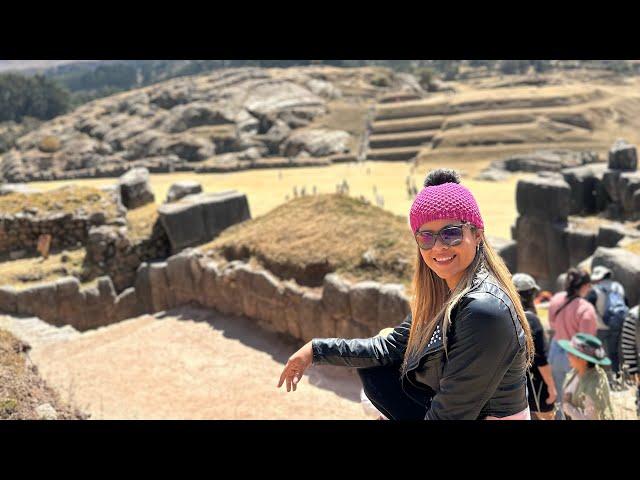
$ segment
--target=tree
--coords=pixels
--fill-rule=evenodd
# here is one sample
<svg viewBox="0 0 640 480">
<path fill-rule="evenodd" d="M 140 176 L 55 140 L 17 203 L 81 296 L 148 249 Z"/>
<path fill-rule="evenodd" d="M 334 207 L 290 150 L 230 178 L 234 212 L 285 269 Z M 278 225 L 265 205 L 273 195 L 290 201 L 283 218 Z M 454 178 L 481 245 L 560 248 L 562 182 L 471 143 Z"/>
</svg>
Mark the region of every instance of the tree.
<svg viewBox="0 0 640 480">
<path fill-rule="evenodd" d="M 16 74 L 5 74 L 0 76 L 0 121 L 12 121 L 19 122 L 26 116 L 32 117 L 43 120 L 47 120 L 64 113 L 69 109 L 71 104 L 69 92 L 55 81 L 40 75 L 29 77 Z"/>
</svg>

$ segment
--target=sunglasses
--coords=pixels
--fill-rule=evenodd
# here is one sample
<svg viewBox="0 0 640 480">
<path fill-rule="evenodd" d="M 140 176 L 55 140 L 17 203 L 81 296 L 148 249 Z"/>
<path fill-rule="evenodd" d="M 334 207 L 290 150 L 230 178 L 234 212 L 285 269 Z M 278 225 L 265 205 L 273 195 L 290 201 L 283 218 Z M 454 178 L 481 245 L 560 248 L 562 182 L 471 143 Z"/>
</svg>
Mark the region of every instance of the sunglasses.
<svg viewBox="0 0 640 480">
<path fill-rule="evenodd" d="M 417 231 L 415 234 L 416 241 L 420 249 L 428 250 L 434 247 L 438 237 L 441 239 L 442 243 L 448 246 L 455 246 L 461 243 L 463 239 L 463 227 L 470 224 L 460 224 L 458 225 L 448 225 L 437 232 L 423 231 Z"/>
</svg>

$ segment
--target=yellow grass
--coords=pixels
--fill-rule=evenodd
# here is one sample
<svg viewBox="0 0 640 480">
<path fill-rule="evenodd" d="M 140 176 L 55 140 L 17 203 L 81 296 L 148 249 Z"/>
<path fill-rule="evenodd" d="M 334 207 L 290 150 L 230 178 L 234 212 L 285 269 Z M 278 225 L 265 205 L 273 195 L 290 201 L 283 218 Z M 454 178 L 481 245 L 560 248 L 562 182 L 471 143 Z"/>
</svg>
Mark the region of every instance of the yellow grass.
<svg viewBox="0 0 640 480">
<path fill-rule="evenodd" d="M 0 197 L 0 214 L 15 214 L 27 207 L 34 207 L 38 209 L 38 214 L 59 212 L 74 213 L 77 209 L 82 208 L 88 213 L 103 211 L 108 219 L 116 216 L 116 206 L 109 198 L 107 194 L 90 185 L 78 186 L 78 181 L 70 181 L 65 183 L 51 182 L 49 186 L 45 181 L 42 185 L 47 185 L 46 192 L 29 194 L 15 193 Z M 103 203 L 108 203 L 108 208 L 104 208 Z M 58 188 L 62 186 L 66 188 Z"/>
<path fill-rule="evenodd" d="M 375 205 L 374 186 L 384 198 L 384 209 L 399 215 L 406 216 L 412 200 L 406 195 L 405 180 L 409 175 L 419 189 L 425 176 L 430 169 L 444 167 L 455 168 L 464 171 L 463 184 L 467 185 L 475 195 L 484 218 L 488 235 L 510 239 L 510 227 L 514 222 L 517 215 L 515 203 L 515 187 L 518 179 L 528 175 L 514 175 L 509 179 L 498 183 L 474 181 L 470 179 L 489 164 L 489 160 L 474 162 L 458 161 L 454 159 L 447 161 L 425 161 L 412 174 L 410 164 L 403 162 L 364 162 L 360 164 L 336 164 L 326 167 L 312 167 L 281 169 L 248 170 L 239 172 L 198 174 L 190 172 L 182 172 L 170 174 L 150 174 L 150 182 L 158 204 L 165 198 L 172 183 L 183 180 L 194 180 L 200 182 L 206 192 L 234 189 L 247 194 L 252 217 L 262 215 L 285 202 L 285 197 L 293 198 L 293 187 L 306 187 L 306 192 L 311 194 L 314 184 L 318 193 L 335 193 L 335 185 L 346 179 L 350 187 L 350 195 L 356 197 L 362 195 Z M 35 182 L 29 185 L 44 190 L 51 190 L 62 185 L 77 184 L 97 187 L 113 184 L 118 180 L 101 178 L 52 182 Z"/>
<path fill-rule="evenodd" d="M 11 286 L 18 288 L 23 288 L 45 282 L 54 281 L 62 277 L 76 274 L 79 275 L 85 255 L 85 248 L 67 251 L 66 254 L 69 258 L 66 262 L 61 261 L 65 252 L 51 255 L 45 260 L 41 257 L 20 259 L 11 261 L 0 262 L 0 285 Z"/>
</svg>

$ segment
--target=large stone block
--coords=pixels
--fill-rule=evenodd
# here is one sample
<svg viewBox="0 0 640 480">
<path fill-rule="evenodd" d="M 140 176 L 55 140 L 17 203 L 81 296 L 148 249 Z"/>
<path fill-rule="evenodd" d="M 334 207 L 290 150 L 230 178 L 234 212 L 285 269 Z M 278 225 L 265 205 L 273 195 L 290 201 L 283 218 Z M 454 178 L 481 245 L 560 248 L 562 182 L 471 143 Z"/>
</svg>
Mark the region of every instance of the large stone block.
<svg viewBox="0 0 640 480">
<path fill-rule="evenodd" d="M 151 293 L 151 287 L 149 275 L 149 264 L 146 262 L 141 263 L 136 272 L 134 287 L 135 287 L 137 297 L 143 313 L 153 313 L 153 303 Z"/>
<path fill-rule="evenodd" d="M 152 312 L 164 311 L 176 306 L 175 301 L 175 297 L 170 288 L 167 273 L 167 262 L 154 262 L 149 264 L 149 279 L 151 294 L 151 298 Z"/>
<path fill-rule="evenodd" d="M 378 303 L 380 292 L 381 284 L 373 281 L 364 281 L 352 285 L 349 292 L 349 297 L 353 321 L 365 326 L 375 328 L 379 325 L 378 318 Z"/>
<path fill-rule="evenodd" d="M 618 186 L 620 193 L 620 199 L 623 210 L 627 216 L 631 216 L 635 209 L 634 200 L 634 194 L 640 190 L 640 172 L 635 172 L 631 173 L 624 173 L 620 175 Z"/>
<path fill-rule="evenodd" d="M 14 288 L 10 287 L 6 287 L 2 286 L 4 287 L 0 287 L 0 311 L 11 314 L 16 313 L 17 309 L 17 292 Z"/>
<path fill-rule="evenodd" d="M 620 202 L 620 192 L 618 183 L 621 175 L 621 171 L 617 170 L 606 170 L 603 175 L 602 183 L 607 194 L 609 198 L 612 202 Z"/>
<path fill-rule="evenodd" d="M 575 266 L 586 258 L 592 255 L 596 248 L 597 233 L 589 230 L 571 227 L 567 229 L 567 237 L 569 256 L 569 262 L 571 266 Z"/>
<path fill-rule="evenodd" d="M 170 289 L 175 297 L 175 301 L 177 305 L 182 305 L 198 300 L 198 284 L 193 277 L 192 266 L 193 252 L 184 252 L 171 257 L 167 261 L 167 276 Z"/>
<path fill-rule="evenodd" d="M 166 202 L 173 202 L 178 200 L 188 195 L 194 194 L 202 192 L 202 187 L 200 183 L 193 181 L 186 180 L 174 183 L 170 186 L 167 196 Z"/>
<path fill-rule="evenodd" d="M 74 277 L 66 277 L 56 281 L 56 300 L 58 307 L 58 314 L 59 324 L 68 324 L 73 325 L 82 319 L 85 299 L 80 289 L 80 283 L 78 279 Z"/>
<path fill-rule="evenodd" d="M 566 230 L 567 224 L 559 222 L 551 223 L 545 220 L 533 217 L 521 217 L 516 220 L 517 250 L 517 267 L 519 271 L 526 272 L 533 276 L 543 288 L 551 289 L 557 276 L 569 268 L 569 254 Z"/>
<path fill-rule="evenodd" d="M 332 274 L 325 275 L 323 282 L 322 300 L 324 310 L 331 315 L 341 318 L 351 319 L 351 309 L 349 299 L 350 285 L 333 272 Z"/>
<path fill-rule="evenodd" d="M 272 326 L 279 331 L 284 331 L 296 338 L 302 338 L 302 332 L 300 324 L 300 304 L 305 290 L 297 284 L 294 280 L 289 280 L 284 282 L 283 283 L 283 292 L 285 308 L 284 309 L 284 322 L 275 324 Z"/>
<path fill-rule="evenodd" d="M 233 190 L 217 193 L 204 193 L 187 196 L 178 201 L 160 206 L 158 210 L 161 222 L 169 238 L 173 252 L 177 252 L 187 247 L 198 245 L 210 240 L 227 227 L 251 218 L 248 203 L 245 195 Z"/>
<path fill-rule="evenodd" d="M 202 265 L 202 276 L 200 281 L 201 289 L 201 305 L 211 308 L 218 309 L 220 296 L 219 291 L 219 279 L 221 272 L 217 262 L 210 260 L 209 261 L 203 260 Z"/>
<path fill-rule="evenodd" d="M 513 240 L 507 240 L 495 237 L 490 237 L 486 239 L 492 247 L 500 256 L 511 273 L 516 273 L 517 269 L 517 242 Z"/>
<path fill-rule="evenodd" d="M 531 216 L 552 221 L 564 221 L 569 216 L 571 192 L 569 185 L 563 179 L 553 178 L 533 177 L 535 178 L 520 180 L 517 185 L 516 196 L 517 209 L 519 214 L 525 216 Z"/>
<path fill-rule="evenodd" d="M 574 215 L 591 214 L 599 211 L 603 209 L 601 194 L 601 188 L 602 180 L 606 166 L 604 165 L 589 165 L 580 167 L 566 169 L 561 172 L 564 178 L 571 190 L 569 214 Z"/>
<path fill-rule="evenodd" d="M 144 313 L 142 307 L 141 303 L 137 297 L 135 288 L 131 287 L 121 292 L 117 297 L 115 301 L 113 319 L 116 321 L 120 321 L 131 318 L 134 318 Z"/>
<path fill-rule="evenodd" d="M 640 300 L 640 256 L 621 248 L 612 248 L 598 247 L 595 252 L 593 257 L 592 264 L 593 268 L 600 265 L 604 266 L 612 270 L 614 279 L 621 283 L 625 289 L 626 295 L 631 305 L 637 304 Z"/>
<path fill-rule="evenodd" d="M 298 311 L 299 318 L 298 323 L 300 327 L 301 336 L 300 339 L 306 342 L 314 338 L 327 336 L 323 330 L 322 317 L 321 292 L 311 292 L 307 291 L 303 295 L 300 300 Z"/>
<path fill-rule="evenodd" d="M 635 171 L 637 168 L 637 156 L 636 147 L 619 138 L 615 143 L 614 143 L 609 152 L 608 159 L 608 165 L 610 169 L 613 169 L 625 171 Z"/>
<path fill-rule="evenodd" d="M 377 334 L 379 330 L 389 327 L 394 327 L 403 321 L 410 311 L 410 303 L 404 292 L 404 287 L 400 284 L 383 284 L 381 288 L 378 303 L 378 323 L 376 327 L 376 331 L 372 332 L 372 335 Z"/>
<path fill-rule="evenodd" d="M 56 291 L 56 287 L 55 283 L 47 283 L 26 288 L 19 292 L 17 299 L 17 313 L 36 316 L 48 322 L 54 323 L 57 316 Z"/>
<path fill-rule="evenodd" d="M 139 167 L 130 170 L 119 178 L 119 182 L 122 202 L 126 208 L 133 209 L 154 201 L 154 196 L 149 183 L 149 172 L 147 168 Z"/>
<path fill-rule="evenodd" d="M 596 246 L 600 246 L 610 248 L 615 247 L 621 239 L 628 235 L 633 233 L 622 224 L 616 223 L 600 226 L 598 232 L 596 240 Z"/>
</svg>

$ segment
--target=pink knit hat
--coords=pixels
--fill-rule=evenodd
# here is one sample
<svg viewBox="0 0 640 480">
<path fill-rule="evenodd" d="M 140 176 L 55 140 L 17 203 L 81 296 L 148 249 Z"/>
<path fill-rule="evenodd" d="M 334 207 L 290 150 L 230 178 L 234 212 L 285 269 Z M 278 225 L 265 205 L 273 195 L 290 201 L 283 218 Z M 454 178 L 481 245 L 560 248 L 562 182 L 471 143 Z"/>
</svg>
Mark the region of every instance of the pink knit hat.
<svg viewBox="0 0 640 480">
<path fill-rule="evenodd" d="M 467 188 L 457 183 L 448 182 L 442 184 L 426 186 L 417 195 L 410 209 L 409 221 L 413 234 L 417 231 L 422 224 L 435 220 L 446 219 L 455 219 L 468 222 L 480 229 L 485 227 L 476 200 Z"/>
</svg>

